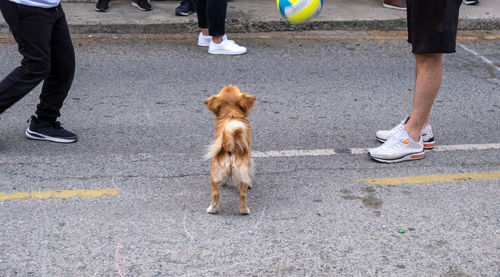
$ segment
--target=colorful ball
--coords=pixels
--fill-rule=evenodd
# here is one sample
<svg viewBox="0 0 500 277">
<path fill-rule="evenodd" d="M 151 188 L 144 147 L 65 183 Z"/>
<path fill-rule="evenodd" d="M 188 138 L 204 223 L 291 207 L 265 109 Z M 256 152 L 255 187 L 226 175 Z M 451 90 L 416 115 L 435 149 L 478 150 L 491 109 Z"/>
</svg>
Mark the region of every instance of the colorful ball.
<svg viewBox="0 0 500 277">
<path fill-rule="evenodd" d="M 312 20 L 318 17 L 321 11 L 323 3 L 323 0 L 276 0 L 277 5 L 278 9 L 281 14 L 283 18 L 291 23 L 299 23 Z"/>
</svg>

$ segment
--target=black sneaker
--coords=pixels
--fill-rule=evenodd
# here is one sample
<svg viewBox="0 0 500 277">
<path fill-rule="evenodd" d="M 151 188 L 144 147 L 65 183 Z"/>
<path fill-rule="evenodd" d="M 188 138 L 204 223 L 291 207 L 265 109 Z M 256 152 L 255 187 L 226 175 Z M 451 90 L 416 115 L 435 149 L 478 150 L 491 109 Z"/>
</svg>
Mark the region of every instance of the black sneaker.
<svg viewBox="0 0 500 277">
<path fill-rule="evenodd" d="M 194 0 L 182 0 L 180 4 L 175 10 L 175 14 L 178 16 L 186 16 L 192 13 L 192 12 L 196 12 L 196 5 Z"/>
<path fill-rule="evenodd" d="M 101 12 L 107 12 L 109 9 L 109 0 L 98 0 L 96 6 L 96 11 Z"/>
<path fill-rule="evenodd" d="M 30 126 L 26 130 L 25 134 L 27 138 L 35 140 L 43 140 L 55 142 L 60 143 L 71 143 L 77 141 L 77 136 L 73 133 L 66 130 L 62 127 L 59 121 L 44 123 L 39 122 L 36 116 L 32 116 L 28 121 L 29 123 L 31 120 Z"/>
<path fill-rule="evenodd" d="M 132 5 L 136 7 L 140 10 L 145 11 L 151 11 L 152 9 L 152 7 L 149 0 L 132 0 Z"/>
</svg>

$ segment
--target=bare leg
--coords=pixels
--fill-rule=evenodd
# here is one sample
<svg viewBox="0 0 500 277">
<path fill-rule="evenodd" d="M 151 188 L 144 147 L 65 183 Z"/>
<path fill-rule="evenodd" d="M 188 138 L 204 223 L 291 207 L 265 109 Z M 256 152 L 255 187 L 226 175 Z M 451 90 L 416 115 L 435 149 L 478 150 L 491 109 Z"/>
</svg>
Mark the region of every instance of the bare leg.
<svg viewBox="0 0 500 277">
<path fill-rule="evenodd" d="M 418 141 L 421 135 L 421 131 L 426 125 L 430 123 L 430 114 L 433 103 L 441 85 L 442 75 L 442 54 L 436 53 L 428 53 L 424 54 L 415 54 L 416 64 L 416 75 L 413 105 L 410 118 L 404 127 L 405 129 L 413 140 Z"/>
<path fill-rule="evenodd" d="M 208 28 L 203 28 L 202 27 L 201 32 L 204 36 L 208 36 L 209 35 L 209 31 Z"/>
<path fill-rule="evenodd" d="M 213 214 L 217 213 L 218 209 L 219 192 L 220 182 L 215 182 L 211 180 L 212 192 L 212 201 L 210 206 L 208 207 L 207 212 Z"/>
<path fill-rule="evenodd" d="M 248 207 L 247 206 L 247 200 L 246 193 L 249 185 L 242 183 L 241 182 L 239 187 L 240 189 L 240 213 L 244 215 L 246 215 L 250 214 L 250 211 Z"/>
</svg>

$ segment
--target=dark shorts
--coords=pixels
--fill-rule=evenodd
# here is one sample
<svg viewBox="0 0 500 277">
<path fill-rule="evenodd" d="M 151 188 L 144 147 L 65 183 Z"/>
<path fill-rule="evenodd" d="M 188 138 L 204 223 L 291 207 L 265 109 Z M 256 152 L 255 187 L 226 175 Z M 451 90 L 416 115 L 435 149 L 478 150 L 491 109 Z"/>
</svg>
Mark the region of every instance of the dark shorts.
<svg viewBox="0 0 500 277">
<path fill-rule="evenodd" d="M 456 39 L 459 10 L 462 0 L 407 0 L 408 41 L 412 46 L 412 52 L 416 54 L 429 53 L 455 53 Z"/>
</svg>

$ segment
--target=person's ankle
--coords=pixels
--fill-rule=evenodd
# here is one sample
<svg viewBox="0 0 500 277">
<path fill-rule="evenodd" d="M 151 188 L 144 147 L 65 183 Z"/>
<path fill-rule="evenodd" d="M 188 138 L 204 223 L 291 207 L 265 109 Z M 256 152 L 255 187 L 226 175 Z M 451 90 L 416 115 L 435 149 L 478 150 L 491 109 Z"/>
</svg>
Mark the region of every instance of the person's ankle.
<svg viewBox="0 0 500 277">
<path fill-rule="evenodd" d="M 215 44 L 219 44 L 222 43 L 223 39 L 223 36 L 214 36 L 213 35 L 212 40 Z"/>
<path fill-rule="evenodd" d="M 403 126 L 405 130 L 412 139 L 417 142 L 420 140 L 421 132 L 420 128 L 411 128 L 407 125 L 409 124 L 406 124 Z"/>
<path fill-rule="evenodd" d="M 201 32 L 203 36 L 209 36 L 209 32 L 208 29 L 201 29 Z"/>
<path fill-rule="evenodd" d="M 56 120 L 56 118 L 54 118 L 38 116 L 37 119 L 37 123 L 41 124 L 45 124 L 55 122 Z"/>
</svg>

